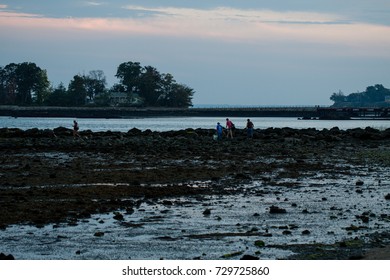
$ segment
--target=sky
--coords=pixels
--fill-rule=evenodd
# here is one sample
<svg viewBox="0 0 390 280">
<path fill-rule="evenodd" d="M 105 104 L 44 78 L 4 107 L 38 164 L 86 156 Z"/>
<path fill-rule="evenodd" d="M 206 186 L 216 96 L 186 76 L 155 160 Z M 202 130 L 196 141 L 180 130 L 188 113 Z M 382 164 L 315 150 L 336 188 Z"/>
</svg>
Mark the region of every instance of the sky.
<svg viewBox="0 0 390 280">
<path fill-rule="evenodd" d="M 0 0 L 0 67 L 10 63 L 33 62 L 47 71 L 49 79 L 54 87 L 62 81 L 66 87 L 75 74 L 87 74 L 93 70 L 103 70 L 107 78 L 108 88 L 119 81 L 115 77 L 118 66 L 125 61 L 139 62 L 143 66 L 152 66 L 162 73 L 171 73 L 176 81 L 194 89 L 193 105 L 209 104 L 214 105 L 270 106 L 330 105 L 332 93 L 342 91 L 345 95 L 365 90 L 367 86 L 381 84 L 390 88 L 390 0 L 263 0 L 193 1 L 179 0 L 175 1 L 121 0 L 113 1 L 53 0 Z"/>
</svg>

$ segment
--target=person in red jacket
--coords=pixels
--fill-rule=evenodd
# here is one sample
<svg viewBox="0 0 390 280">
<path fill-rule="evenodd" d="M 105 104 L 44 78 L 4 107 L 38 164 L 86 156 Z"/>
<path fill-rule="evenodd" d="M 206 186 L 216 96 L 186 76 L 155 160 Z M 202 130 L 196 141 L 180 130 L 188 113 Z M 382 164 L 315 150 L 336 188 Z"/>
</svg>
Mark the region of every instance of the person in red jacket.
<svg viewBox="0 0 390 280">
<path fill-rule="evenodd" d="M 229 139 L 229 135 L 232 139 L 233 137 L 233 133 L 234 125 L 231 120 L 228 119 L 230 118 L 226 118 L 226 122 L 227 136 Z"/>
</svg>

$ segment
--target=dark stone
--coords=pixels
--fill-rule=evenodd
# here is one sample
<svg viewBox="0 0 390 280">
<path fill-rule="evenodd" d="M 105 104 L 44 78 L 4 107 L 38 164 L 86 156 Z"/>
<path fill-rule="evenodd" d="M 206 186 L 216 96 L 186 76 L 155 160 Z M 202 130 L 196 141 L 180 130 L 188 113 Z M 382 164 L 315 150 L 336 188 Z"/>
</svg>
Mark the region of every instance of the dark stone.
<svg viewBox="0 0 390 280">
<path fill-rule="evenodd" d="M 120 221 L 124 219 L 123 215 L 119 213 L 115 213 L 114 217 L 112 217 L 116 220 L 119 220 Z"/>
<path fill-rule="evenodd" d="M 0 253 L 0 260 L 15 260 L 14 256 L 10 254 L 9 255 L 3 254 L 5 253 Z"/>
<path fill-rule="evenodd" d="M 356 186 L 361 186 L 365 183 L 363 181 L 359 180 L 357 181 L 356 182 Z"/>
<path fill-rule="evenodd" d="M 269 213 L 274 214 L 280 214 L 287 213 L 287 211 L 285 209 L 277 207 L 277 206 L 272 205 L 270 208 L 270 209 Z"/>
</svg>

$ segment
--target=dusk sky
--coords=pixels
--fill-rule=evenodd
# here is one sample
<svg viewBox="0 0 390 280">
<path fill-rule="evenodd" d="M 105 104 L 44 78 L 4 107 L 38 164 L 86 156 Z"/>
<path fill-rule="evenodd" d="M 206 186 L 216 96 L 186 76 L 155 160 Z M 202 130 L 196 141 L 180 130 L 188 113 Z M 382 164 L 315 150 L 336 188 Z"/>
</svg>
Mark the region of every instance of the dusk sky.
<svg viewBox="0 0 390 280">
<path fill-rule="evenodd" d="M 48 0 L 37 1 L 0 0 L 0 67 L 10 63 L 33 62 L 47 71 L 53 87 L 62 82 L 67 86 L 74 75 L 102 69 L 107 77 L 108 88 L 118 81 L 115 77 L 117 67 L 123 62 L 131 61 L 155 67 L 162 73 L 171 73 L 177 81 L 195 89 L 193 104 L 219 104 L 265 106 L 272 105 L 329 105 L 331 94 L 340 90 L 346 94 L 364 90 L 367 86 L 381 84 L 390 89 L 390 0 L 284 0 L 176 1 L 120 0 L 116 1 Z"/>
</svg>

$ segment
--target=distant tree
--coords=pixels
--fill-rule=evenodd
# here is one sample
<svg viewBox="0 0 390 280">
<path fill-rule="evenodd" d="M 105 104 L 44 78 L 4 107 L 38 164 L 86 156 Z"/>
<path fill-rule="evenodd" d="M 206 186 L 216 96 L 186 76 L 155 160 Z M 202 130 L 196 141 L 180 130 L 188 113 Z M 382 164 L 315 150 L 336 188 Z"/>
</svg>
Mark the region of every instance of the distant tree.
<svg viewBox="0 0 390 280">
<path fill-rule="evenodd" d="M 138 93 L 139 89 L 140 79 L 142 72 L 142 68 L 139 62 L 124 62 L 126 63 L 121 63 L 118 67 L 117 72 L 115 76 L 120 80 L 120 82 L 124 88 L 125 92 L 130 93 Z"/>
<path fill-rule="evenodd" d="M 42 104 L 47 96 L 48 88 L 50 84 L 48 80 L 46 71 L 41 69 L 34 63 L 25 62 L 20 64 L 19 64 L 16 70 L 16 78 L 17 86 L 16 105 L 29 105 L 33 103 L 34 97 L 38 105 Z"/>
<path fill-rule="evenodd" d="M 6 85 L 7 87 L 5 71 L 3 67 L 0 67 L 0 104 L 6 104 L 7 94 Z"/>
<path fill-rule="evenodd" d="M 51 88 L 51 93 L 46 103 L 47 105 L 52 106 L 69 106 L 69 98 L 67 90 L 62 82 L 56 88 L 52 89 Z"/>
<path fill-rule="evenodd" d="M 175 107 L 189 107 L 193 106 L 192 103 L 192 98 L 194 93 L 193 89 L 185 85 L 181 84 L 174 84 L 173 89 L 171 93 L 171 98 L 172 104 L 171 102 L 170 106 Z"/>
<path fill-rule="evenodd" d="M 164 74 L 162 81 L 162 93 L 159 97 L 158 102 L 159 105 L 169 107 L 188 107 L 192 106 L 192 98 L 194 93 L 193 89 L 185 85 L 176 83 L 176 82 L 171 74 Z"/>
<path fill-rule="evenodd" d="M 22 105 L 30 105 L 34 103 L 39 105 L 44 103 L 45 99 L 48 97 L 50 84 L 47 75 L 46 70 L 43 70 L 34 63 L 25 62 L 19 64 L 11 63 L 0 70 L 0 90 L 1 96 L 0 98 L 3 104 Z"/>
<path fill-rule="evenodd" d="M 342 92 L 340 89 L 338 93 L 333 93 L 331 97 L 330 96 L 330 100 L 331 100 L 336 103 L 340 102 L 344 102 L 346 97 L 345 96 Z"/>
<path fill-rule="evenodd" d="M 96 96 L 100 94 L 103 94 L 106 90 L 106 78 L 103 71 L 101 70 L 92 70 L 94 71 L 90 71 L 88 75 L 84 76 L 83 75 L 85 86 L 87 99 L 89 102 L 93 102 Z"/>
<path fill-rule="evenodd" d="M 157 69 L 151 66 L 147 66 L 143 68 L 143 71 L 141 77 L 140 75 L 139 84 L 139 93 L 141 97 L 145 100 L 145 105 L 148 106 L 155 106 L 157 105 L 157 101 L 161 93 L 161 82 L 162 80 L 161 75 L 157 70 Z"/>
<path fill-rule="evenodd" d="M 374 86 L 368 86 L 364 92 L 358 92 L 352 93 L 346 96 L 340 92 L 338 93 L 333 93 L 330 99 L 335 102 L 335 106 L 357 106 L 355 107 L 364 106 L 388 106 L 389 104 L 385 102 L 386 96 L 390 96 L 390 90 L 386 88 L 381 84 L 377 84 Z"/>
<path fill-rule="evenodd" d="M 70 82 L 68 87 L 69 105 L 72 106 L 81 106 L 85 105 L 85 104 L 87 93 L 85 82 L 85 79 L 81 76 L 76 74 Z"/>
<path fill-rule="evenodd" d="M 126 89 L 124 85 L 116 83 L 117 84 L 115 84 L 110 88 L 110 92 L 121 92 L 125 93 L 126 91 Z"/>
<path fill-rule="evenodd" d="M 171 74 L 162 74 L 155 68 L 151 66 L 142 67 L 139 62 L 127 62 L 119 65 L 116 76 L 120 80 L 120 84 L 115 85 L 115 91 L 127 92 L 130 95 L 135 93 L 139 95 L 142 100 L 144 100 L 144 106 L 162 106 L 185 107 L 192 106 L 192 98 L 195 91 L 187 86 L 176 83 L 176 82 Z"/>
<path fill-rule="evenodd" d="M 106 90 L 105 92 L 98 94 L 95 96 L 94 103 L 98 106 L 109 106 L 110 104 L 110 92 Z"/>
<path fill-rule="evenodd" d="M 390 90 L 385 88 L 384 86 L 380 84 L 376 84 L 375 86 L 371 86 L 367 87 L 365 92 L 364 95 L 366 101 L 369 102 L 373 103 L 378 102 L 382 102 L 384 101 L 386 96 L 390 94 Z"/>
<path fill-rule="evenodd" d="M 3 104 L 4 104 L 16 105 L 17 87 L 18 89 L 17 80 L 17 76 L 16 71 L 17 73 L 18 64 L 12 63 L 7 65 L 3 68 L 2 69 L 0 73 L 1 75 L 1 80 L 3 97 L 2 98 L 4 102 Z"/>
</svg>

